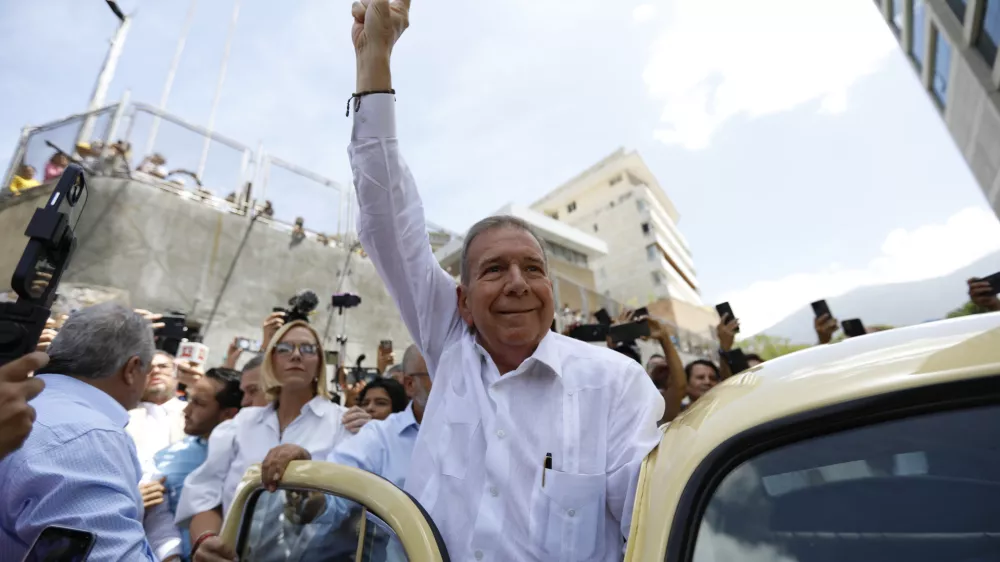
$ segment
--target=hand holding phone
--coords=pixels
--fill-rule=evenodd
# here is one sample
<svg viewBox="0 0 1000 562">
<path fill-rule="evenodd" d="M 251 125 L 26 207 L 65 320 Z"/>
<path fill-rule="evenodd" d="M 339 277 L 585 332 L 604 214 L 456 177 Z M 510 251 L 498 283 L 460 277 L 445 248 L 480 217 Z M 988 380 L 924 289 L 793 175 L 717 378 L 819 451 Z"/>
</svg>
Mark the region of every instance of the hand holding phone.
<svg viewBox="0 0 1000 562">
<path fill-rule="evenodd" d="M 716 305 L 716 309 L 721 321 L 728 324 L 731 321 L 737 319 L 729 303 L 728 302 L 724 302 Z M 739 333 L 739 327 L 737 326 L 733 333 Z"/>
<path fill-rule="evenodd" d="M 825 315 L 828 315 L 832 317 L 832 315 L 826 301 L 824 300 L 817 300 L 819 301 L 812 302 L 811 305 L 815 318 L 819 318 Z"/>
</svg>

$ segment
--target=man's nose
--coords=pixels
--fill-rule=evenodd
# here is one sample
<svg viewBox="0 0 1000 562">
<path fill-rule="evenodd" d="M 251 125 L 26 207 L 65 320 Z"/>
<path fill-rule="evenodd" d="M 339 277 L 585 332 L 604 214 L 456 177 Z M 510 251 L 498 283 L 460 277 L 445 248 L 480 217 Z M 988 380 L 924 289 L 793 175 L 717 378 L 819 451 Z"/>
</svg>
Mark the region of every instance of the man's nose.
<svg viewBox="0 0 1000 562">
<path fill-rule="evenodd" d="M 518 295 L 526 293 L 528 289 L 528 285 L 523 275 L 523 273 L 520 267 L 515 265 L 509 268 L 508 279 L 505 289 L 507 294 L 512 295 Z"/>
</svg>

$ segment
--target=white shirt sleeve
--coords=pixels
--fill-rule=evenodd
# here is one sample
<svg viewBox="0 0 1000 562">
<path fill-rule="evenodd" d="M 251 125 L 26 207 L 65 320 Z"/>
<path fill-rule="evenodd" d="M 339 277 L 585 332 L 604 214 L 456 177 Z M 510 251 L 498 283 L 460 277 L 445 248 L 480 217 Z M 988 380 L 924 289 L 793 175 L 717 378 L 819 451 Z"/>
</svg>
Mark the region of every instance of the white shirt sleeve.
<svg viewBox="0 0 1000 562">
<path fill-rule="evenodd" d="M 222 504 L 222 492 L 225 479 L 236 453 L 235 447 L 236 425 L 235 420 L 228 420 L 218 425 L 212 432 L 209 438 L 206 460 L 186 477 L 175 515 L 175 524 L 186 528 L 194 515 L 211 510 Z"/>
<path fill-rule="evenodd" d="M 429 371 L 433 378 L 441 354 L 451 340 L 461 335 L 466 326 L 458 313 L 455 281 L 438 264 L 432 253 L 422 205 L 413 177 L 401 156 L 395 128 L 394 97 L 389 94 L 372 94 L 360 99 L 360 109 L 355 112 L 353 132 L 349 152 L 360 210 L 358 229 L 361 243 L 393 298 L 410 333 L 428 364 Z"/>
<path fill-rule="evenodd" d="M 643 460 L 658 444 L 662 435 L 656 427 L 665 409 L 664 400 L 641 365 L 635 363 L 629 365 L 623 375 L 623 388 L 612 409 L 608 423 L 607 444 L 607 502 L 609 510 L 619 521 L 623 536 L 628 538 L 639 474 Z"/>
</svg>

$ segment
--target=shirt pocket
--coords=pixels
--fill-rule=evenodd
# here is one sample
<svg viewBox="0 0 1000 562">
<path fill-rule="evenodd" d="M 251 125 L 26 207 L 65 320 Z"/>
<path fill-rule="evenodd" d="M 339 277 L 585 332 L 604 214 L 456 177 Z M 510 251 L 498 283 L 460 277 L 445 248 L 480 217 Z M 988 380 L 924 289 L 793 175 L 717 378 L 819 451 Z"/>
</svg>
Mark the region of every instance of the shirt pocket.
<svg viewBox="0 0 1000 562">
<path fill-rule="evenodd" d="M 444 441 L 447 445 L 442 451 L 441 466 L 441 473 L 454 478 L 465 479 L 470 456 L 470 450 L 480 421 L 478 413 L 464 404 L 459 404 L 454 402 L 447 404 L 446 415 L 446 433 Z"/>
<path fill-rule="evenodd" d="M 544 486 L 536 487 L 531 509 L 531 535 L 534 546 L 542 549 L 553 560 L 586 560 L 594 556 L 596 546 L 604 535 L 606 490 L 606 476 L 602 474 L 593 475 L 567 473 L 546 469 L 544 473 Z"/>
</svg>

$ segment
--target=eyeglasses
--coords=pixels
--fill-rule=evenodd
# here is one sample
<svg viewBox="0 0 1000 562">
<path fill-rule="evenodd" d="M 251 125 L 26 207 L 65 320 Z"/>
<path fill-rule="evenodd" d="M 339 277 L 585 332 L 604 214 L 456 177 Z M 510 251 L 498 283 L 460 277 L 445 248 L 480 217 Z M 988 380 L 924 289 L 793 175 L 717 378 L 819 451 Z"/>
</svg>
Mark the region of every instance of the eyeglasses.
<svg viewBox="0 0 1000 562">
<path fill-rule="evenodd" d="M 296 344 L 294 343 L 282 342 L 275 345 L 274 349 L 276 354 L 284 356 L 287 355 L 291 355 L 297 348 L 302 356 L 307 356 L 317 355 L 318 347 L 315 344 L 307 343 Z"/>
</svg>

